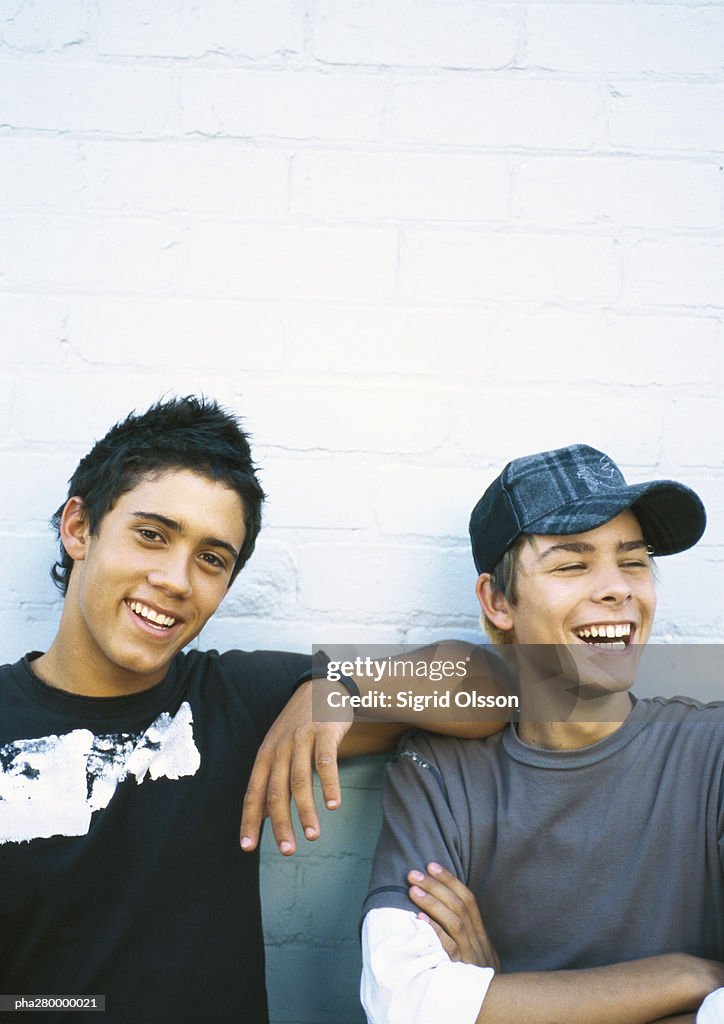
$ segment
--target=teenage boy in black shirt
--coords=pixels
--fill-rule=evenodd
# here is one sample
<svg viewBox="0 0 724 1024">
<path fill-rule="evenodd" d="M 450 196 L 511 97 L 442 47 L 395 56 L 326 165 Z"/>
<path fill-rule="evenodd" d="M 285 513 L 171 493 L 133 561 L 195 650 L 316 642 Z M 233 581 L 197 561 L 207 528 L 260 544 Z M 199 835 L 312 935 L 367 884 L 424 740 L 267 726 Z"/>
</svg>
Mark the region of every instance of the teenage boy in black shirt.
<svg viewBox="0 0 724 1024">
<path fill-rule="evenodd" d="M 310 756 L 319 762 L 328 806 L 338 800 L 334 755 L 348 723 L 312 724 L 308 683 L 291 696 L 310 658 L 275 652 L 183 652 L 214 612 L 255 547 L 263 498 L 246 437 L 234 417 L 214 403 L 190 397 L 163 402 L 114 426 L 82 461 L 71 479 L 68 498 L 54 516 L 62 554 L 52 573 L 65 597 L 59 630 L 49 649 L 0 670 L 0 994 L 106 996 L 106 1020 L 119 1024 L 264 1023 L 267 1019 L 257 853 L 259 799 L 254 799 L 241 850 L 238 829 L 244 790 L 263 737 L 288 701 L 285 721 L 299 724 L 302 752 L 292 766 L 304 834 L 313 839 L 319 830 L 311 794 Z M 383 750 L 393 732 L 384 729 L 347 737 L 347 753 Z M 281 811 L 280 849 L 289 854 L 295 847 Z M 38 1020 L 78 1021 L 77 1010 L 68 1008 Z"/>
</svg>

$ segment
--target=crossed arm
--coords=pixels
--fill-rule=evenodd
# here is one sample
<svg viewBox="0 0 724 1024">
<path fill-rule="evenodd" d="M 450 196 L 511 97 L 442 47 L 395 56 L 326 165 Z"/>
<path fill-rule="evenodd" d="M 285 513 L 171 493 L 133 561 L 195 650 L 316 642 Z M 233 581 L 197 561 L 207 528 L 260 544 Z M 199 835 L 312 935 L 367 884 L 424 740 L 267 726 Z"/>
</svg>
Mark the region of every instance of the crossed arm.
<svg viewBox="0 0 724 1024">
<path fill-rule="evenodd" d="M 711 991 L 724 984 L 724 965 L 684 954 L 671 954 L 591 969 L 503 974 L 472 893 L 448 871 L 435 864 L 429 864 L 426 872 L 412 871 L 408 876 L 410 898 L 420 909 L 419 918 L 434 930 L 448 959 L 455 963 L 495 969 L 495 975 L 488 986 L 489 972 L 481 971 L 480 992 L 482 1003 L 476 1017 L 454 1015 L 454 1006 L 448 1018 L 457 1024 L 506 1024 L 513 1019 L 520 1024 L 650 1024 L 655 1021 L 670 1024 L 693 1024 L 696 1010 Z M 374 957 L 375 925 L 369 916 L 365 923 L 365 977 L 362 988 L 373 995 L 366 1007 L 370 1024 L 385 1024 L 390 1001 L 405 1002 L 406 995 L 390 990 L 389 978 L 382 981 L 375 977 Z M 399 961 L 391 974 L 402 979 L 406 973 Z M 395 911 L 403 920 L 410 912 Z"/>
</svg>

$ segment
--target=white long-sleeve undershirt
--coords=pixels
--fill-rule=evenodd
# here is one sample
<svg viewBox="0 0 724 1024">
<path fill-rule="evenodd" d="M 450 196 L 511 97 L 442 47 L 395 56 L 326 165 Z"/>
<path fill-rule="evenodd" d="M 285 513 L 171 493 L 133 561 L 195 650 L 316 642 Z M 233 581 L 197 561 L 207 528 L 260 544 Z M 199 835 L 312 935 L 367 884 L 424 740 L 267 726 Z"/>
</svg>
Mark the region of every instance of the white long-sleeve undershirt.
<svg viewBox="0 0 724 1024">
<path fill-rule="evenodd" d="M 361 999 L 370 1024 L 439 1024 L 443 1020 L 449 1024 L 474 1024 L 494 974 L 493 970 L 450 960 L 433 928 L 410 911 L 391 908 L 378 908 L 370 911 L 365 918 L 362 931 L 363 969 L 361 985 Z"/>
<path fill-rule="evenodd" d="M 696 1024 L 724 1024 L 724 988 L 719 988 L 710 994 L 704 1001 L 697 1015 Z"/>
</svg>

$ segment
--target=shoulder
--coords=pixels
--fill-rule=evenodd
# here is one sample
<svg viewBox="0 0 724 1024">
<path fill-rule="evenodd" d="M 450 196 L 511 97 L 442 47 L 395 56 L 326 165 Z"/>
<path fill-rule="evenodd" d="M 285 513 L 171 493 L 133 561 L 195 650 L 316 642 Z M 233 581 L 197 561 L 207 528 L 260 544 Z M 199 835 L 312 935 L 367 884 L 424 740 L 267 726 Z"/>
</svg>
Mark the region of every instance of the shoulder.
<svg viewBox="0 0 724 1024">
<path fill-rule="evenodd" d="M 465 739 L 447 735 L 436 734 L 419 729 L 407 731 L 402 737 L 392 759 L 417 754 L 423 759 L 427 758 L 439 765 L 452 760 L 456 762 L 483 758 L 488 755 L 497 753 L 504 731 L 485 738 Z"/>
<path fill-rule="evenodd" d="M 31 652 L 16 662 L 0 665 L 0 694 L 5 694 L 8 687 L 19 682 L 25 678 L 33 678 L 29 666 L 29 661 L 38 656 L 40 652 Z"/>
<path fill-rule="evenodd" d="M 641 714 L 647 719 L 651 721 L 686 723 L 717 726 L 724 725 L 724 701 L 705 703 L 691 697 L 679 695 L 670 698 L 658 697 L 640 699 L 637 703 L 641 708 Z"/>
<path fill-rule="evenodd" d="M 211 651 L 191 651 L 176 658 L 181 690 L 207 706 L 220 706 L 226 715 L 233 716 L 242 713 L 251 718 L 259 735 L 263 735 L 289 699 L 299 677 L 310 667 L 311 657 L 291 652 L 231 650 L 223 653 Z"/>
<path fill-rule="evenodd" d="M 204 651 L 192 650 L 177 656 L 178 671 L 182 676 L 214 678 L 237 686 L 247 684 L 257 686 L 262 683 L 286 685 L 293 682 L 310 667 L 311 660 L 308 655 L 291 652 L 259 650 L 253 651 L 232 650 L 221 653 L 215 650 Z"/>
<path fill-rule="evenodd" d="M 634 710 L 641 724 L 639 735 L 643 743 L 649 745 L 652 750 L 665 749 L 671 752 L 678 750 L 681 756 L 686 756 L 687 763 L 699 765 L 703 772 L 715 772 L 724 771 L 724 702 L 705 703 L 685 696 L 676 696 L 672 698 L 658 697 L 640 700 Z"/>
<path fill-rule="evenodd" d="M 465 785 L 466 777 L 479 775 L 501 756 L 501 732 L 485 739 L 465 739 L 429 733 L 421 730 L 413 730 L 403 735 L 395 753 L 388 759 L 388 768 L 390 772 L 412 777 L 427 776 L 435 780 L 438 787 L 447 795 L 452 785 L 453 791 L 459 785 Z"/>
<path fill-rule="evenodd" d="M 39 656 L 40 652 L 30 652 L 23 657 L 12 663 L 8 663 L 0 665 L 0 678 L 6 678 L 11 676 L 23 667 L 30 660 Z"/>
</svg>

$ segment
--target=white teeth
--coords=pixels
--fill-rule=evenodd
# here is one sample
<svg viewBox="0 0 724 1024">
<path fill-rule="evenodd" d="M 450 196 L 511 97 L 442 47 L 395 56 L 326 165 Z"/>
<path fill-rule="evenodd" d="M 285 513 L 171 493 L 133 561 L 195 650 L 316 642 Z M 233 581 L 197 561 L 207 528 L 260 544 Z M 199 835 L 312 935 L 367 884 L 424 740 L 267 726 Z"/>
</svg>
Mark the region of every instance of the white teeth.
<svg viewBox="0 0 724 1024">
<path fill-rule="evenodd" d="M 169 627 L 175 624 L 176 619 L 156 612 L 147 606 L 139 602 L 129 602 L 130 609 L 141 617 L 163 627 Z"/>
<path fill-rule="evenodd" d="M 607 624 L 593 625 L 589 627 L 583 627 L 577 631 L 577 635 L 583 639 L 607 638 L 605 640 L 618 639 L 631 636 L 631 623 L 620 623 L 618 624 Z M 606 643 L 605 645 L 599 644 L 595 646 L 606 646 L 610 648 L 617 649 L 619 645 Z"/>
</svg>

